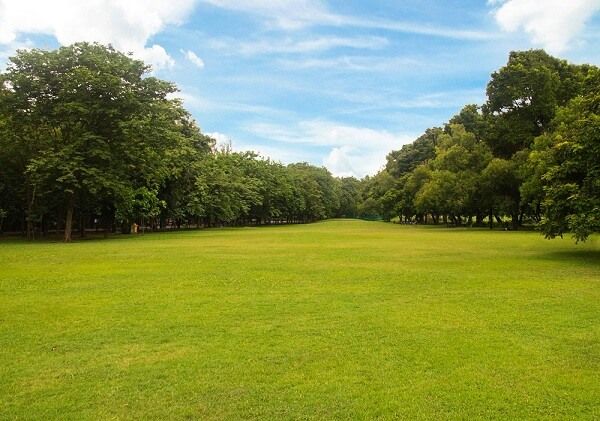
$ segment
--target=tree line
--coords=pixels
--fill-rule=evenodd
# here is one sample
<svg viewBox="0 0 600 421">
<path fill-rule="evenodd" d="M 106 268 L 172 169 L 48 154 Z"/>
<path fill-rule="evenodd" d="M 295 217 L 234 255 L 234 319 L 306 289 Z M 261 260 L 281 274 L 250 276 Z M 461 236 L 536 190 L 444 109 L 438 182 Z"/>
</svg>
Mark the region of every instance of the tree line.
<svg viewBox="0 0 600 421">
<path fill-rule="evenodd" d="M 202 133 L 180 101 L 172 98 L 176 85 L 149 76 L 149 67 L 125 54 L 99 44 L 80 43 L 50 51 L 35 49 L 16 53 L 0 77 L 0 231 L 21 231 L 30 238 L 58 231 L 63 232 L 65 241 L 71 241 L 74 230 L 84 236 L 91 227 L 107 232 L 129 232 L 134 226 L 151 229 L 231 225 L 308 222 L 336 216 L 355 216 L 356 192 L 348 188 L 357 185 L 357 180 L 334 178 L 326 169 L 303 163 L 285 165 L 262 158 L 251 152 L 234 152 L 226 148 L 216 148 L 214 139 Z"/>
<path fill-rule="evenodd" d="M 401 222 L 434 223 L 475 226 L 502 224 L 509 218 L 512 230 L 526 224 L 537 225 L 549 239 L 571 231 L 577 241 L 585 240 L 591 233 L 600 232 L 600 73 L 597 66 L 571 64 L 539 50 L 511 52 L 506 66 L 493 73 L 487 87 L 487 102 L 482 105 L 467 105 L 442 127 L 430 128 L 414 142 L 388 154 L 386 167 L 374 176 L 362 180 L 360 214 L 378 215 L 387 220 L 397 217 Z"/>
<path fill-rule="evenodd" d="M 332 217 L 353 217 L 463 226 L 506 226 L 516 229 L 525 224 L 538 226 L 549 239 L 571 231 L 579 242 L 600 229 L 600 72 L 597 66 L 572 64 L 537 50 L 511 52 L 507 64 L 490 76 L 485 105 L 467 105 L 442 127 L 431 128 L 413 142 L 388 155 L 385 169 L 363 179 L 333 177 L 325 168 L 302 163 L 284 165 L 251 153 L 216 147 L 215 140 L 204 134 L 179 100 L 172 98 L 177 86 L 151 76 L 149 67 L 128 55 L 98 44 L 79 43 L 52 51 L 38 50 L 18 51 L 0 77 L 0 230 L 22 232 L 30 238 L 60 231 L 69 242 L 75 230 L 83 237 L 88 229 L 128 233 L 134 226 L 155 230 L 171 228 L 284 223 L 304 223 Z"/>
</svg>

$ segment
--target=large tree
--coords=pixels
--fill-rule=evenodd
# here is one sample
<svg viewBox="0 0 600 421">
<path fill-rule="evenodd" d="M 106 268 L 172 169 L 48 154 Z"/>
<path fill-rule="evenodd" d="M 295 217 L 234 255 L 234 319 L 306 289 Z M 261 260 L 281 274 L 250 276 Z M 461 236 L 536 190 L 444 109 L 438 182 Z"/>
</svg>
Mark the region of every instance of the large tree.
<svg viewBox="0 0 600 421">
<path fill-rule="evenodd" d="M 550 238 L 561 236 L 566 232 L 571 232 L 577 241 L 586 240 L 593 232 L 600 232 L 600 72 L 596 69 L 587 77 L 584 95 L 570 101 L 568 105 L 559 110 L 553 122 L 554 131 L 537 138 L 532 158 L 543 170 L 542 183 L 545 194 L 543 203 L 544 215 L 541 225 L 544 234 Z"/>
<path fill-rule="evenodd" d="M 167 98 L 177 89 L 172 84 L 149 76 L 149 66 L 113 49 L 96 44 L 79 43 L 52 51 L 37 50 L 19 51 L 16 56 L 11 58 L 6 71 L 2 76 L 0 106 L 6 113 L 9 128 L 14 134 L 14 141 L 27 154 L 23 158 L 25 181 L 24 198 L 29 220 L 33 219 L 36 206 L 52 197 L 64 211 L 64 240 L 70 242 L 75 209 L 82 213 L 101 210 L 115 212 L 114 204 L 128 209 L 133 192 L 144 186 L 155 192 L 167 174 L 167 168 L 162 151 L 176 145 L 176 138 L 183 134 L 181 127 L 187 116 L 178 103 Z"/>
<path fill-rule="evenodd" d="M 493 73 L 487 87 L 488 100 L 483 108 L 487 121 L 486 139 L 497 157 L 509 158 L 515 153 L 530 146 L 535 138 L 547 130 L 558 106 L 564 105 L 572 98 L 580 93 L 587 66 L 576 66 L 551 56 L 541 50 L 511 52 L 507 65 Z"/>
</svg>

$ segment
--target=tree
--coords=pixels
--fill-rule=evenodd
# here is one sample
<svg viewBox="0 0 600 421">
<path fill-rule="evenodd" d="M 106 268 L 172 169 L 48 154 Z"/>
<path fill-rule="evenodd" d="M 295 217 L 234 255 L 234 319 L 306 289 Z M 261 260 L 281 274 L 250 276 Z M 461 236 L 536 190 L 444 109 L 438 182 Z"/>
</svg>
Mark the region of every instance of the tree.
<svg viewBox="0 0 600 421">
<path fill-rule="evenodd" d="M 339 186 L 339 197 L 340 203 L 337 215 L 338 217 L 355 218 L 358 216 L 358 204 L 360 200 L 360 181 L 353 177 L 344 177 L 344 178 L 339 179 L 340 188 Z"/>
<path fill-rule="evenodd" d="M 392 175 L 386 170 L 382 170 L 375 175 L 364 179 L 361 193 L 362 201 L 358 209 L 359 214 L 362 218 L 373 219 L 380 219 L 389 220 L 394 216 L 396 205 L 391 199 L 392 191 L 396 185 L 396 181 Z"/>
<path fill-rule="evenodd" d="M 261 181 L 248 171 L 248 166 L 256 156 L 252 153 L 235 153 L 228 150 L 221 150 L 206 157 L 202 164 L 202 168 L 195 182 L 195 192 L 197 199 L 205 213 L 208 225 L 212 226 L 225 223 L 230 224 L 235 223 L 242 218 L 247 217 L 252 207 L 260 205 L 262 200 L 260 193 Z"/>
<path fill-rule="evenodd" d="M 481 107 L 475 104 L 470 104 L 463 107 L 460 112 L 449 120 L 448 125 L 447 123 L 444 130 L 447 134 L 453 125 L 462 125 L 467 132 L 471 133 L 479 140 L 484 139 L 487 133 L 487 123 L 481 111 Z"/>
<path fill-rule="evenodd" d="M 429 178 L 415 194 L 415 202 L 416 210 L 422 213 L 431 213 L 435 222 L 439 216 L 449 216 L 456 225 L 462 224 L 462 216 L 468 216 L 470 221 L 472 216 L 476 216 L 478 223 L 483 220 L 482 198 L 479 192 L 481 184 L 481 172 L 492 158 L 492 154 L 486 144 L 477 139 L 475 135 L 467 131 L 462 124 L 447 125 L 446 133 L 440 135 L 435 157 L 429 164 L 431 171 Z"/>
<path fill-rule="evenodd" d="M 412 143 L 403 146 L 400 150 L 390 152 L 387 157 L 386 171 L 394 177 L 401 177 L 402 175 L 412 171 L 419 165 L 435 157 L 435 150 L 440 136 L 444 131 L 440 128 L 430 128 L 421 136 Z"/>
<path fill-rule="evenodd" d="M 332 217 L 335 216 L 339 208 L 339 187 L 335 180 L 326 168 L 313 166 L 306 163 L 289 164 L 288 169 L 292 175 L 296 186 L 303 196 L 303 207 L 301 218 L 304 222 Z"/>
<path fill-rule="evenodd" d="M 509 158 L 518 151 L 530 147 L 534 138 L 542 134 L 549 126 L 557 107 L 564 105 L 572 98 L 580 93 L 587 67 L 571 65 L 565 61 L 553 57 L 541 50 L 510 52 L 508 64 L 493 74 L 487 88 L 488 99 L 483 108 L 489 128 L 486 138 L 496 157 Z"/>
<path fill-rule="evenodd" d="M 177 144 L 175 138 L 182 133 L 181 125 L 187 114 L 176 101 L 170 101 L 167 96 L 177 90 L 172 84 L 147 76 L 150 67 L 113 49 L 96 44 L 79 43 L 52 51 L 34 50 L 20 51 L 11 59 L 6 72 L 2 76 L 2 110 L 8 110 L 8 125 L 27 154 L 23 160 L 25 164 L 27 214 L 31 221 L 36 206 L 42 210 L 38 195 L 55 198 L 65 212 L 64 241 L 70 241 L 75 210 L 83 214 L 99 207 L 107 207 L 106 203 L 121 202 L 135 196 L 130 193 L 144 186 L 155 192 L 167 173 L 163 151 Z"/>
<path fill-rule="evenodd" d="M 568 105 L 559 110 L 552 124 L 554 130 L 536 139 L 534 150 L 531 157 L 544 171 L 542 181 L 545 197 L 543 204 L 544 217 L 541 223 L 541 228 L 546 237 L 562 236 L 565 232 L 571 232 L 577 241 L 585 241 L 593 232 L 600 232 L 600 73 L 597 69 L 586 78 L 585 94 L 570 101 Z"/>
</svg>

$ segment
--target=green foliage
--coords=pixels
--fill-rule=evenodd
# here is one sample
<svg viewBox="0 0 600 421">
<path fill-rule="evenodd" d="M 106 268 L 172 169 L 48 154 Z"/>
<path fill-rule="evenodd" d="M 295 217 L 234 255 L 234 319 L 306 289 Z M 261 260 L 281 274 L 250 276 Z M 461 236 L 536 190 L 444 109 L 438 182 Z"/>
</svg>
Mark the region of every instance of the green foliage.
<svg viewBox="0 0 600 421">
<path fill-rule="evenodd" d="M 582 84 L 587 67 L 571 65 L 565 61 L 557 59 L 540 50 L 511 52 L 506 66 L 493 73 L 487 88 L 488 101 L 483 108 L 490 127 L 487 140 L 496 155 L 503 158 L 510 158 L 515 152 L 531 146 L 535 137 L 547 130 L 558 106 L 564 105 L 581 92 Z"/>
<path fill-rule="evenodd" d="M 401 215 L 400 221 L 437 222 L 442 218 L 456 224 L 483 225 L 485 217 L 492 228 L 494 221 L 504 224 L 505 216 L 512 218 L 512 228 L 517 229 L 525 222 L 538 224 L 549 239 L 570 230 L 578 241 L 586 239 L 591 233 L 599 231 L 598 170 L 600 137 L 598 132 L 598 68 L 590 65 L 573 65 L 550 56 L 541 50 L 511 52 L 507 65 L 493 73 L 487 88 L 488 100 L 483 106 L 467 105 L 441 129 L 429 129 L 411 144 L 389 154 L 385 171 L 363 181 L 365 193 L 360 206 L 363 212 L 389 219 Z"/>
<path fill-rule="evenodd" d="M 125 233 L 134 221 L 154 228 L 185 224 L 208 225 L 284 222 L 308 222 L 340 214 L 340 186 L 345 183 L 336 179 L 326 170 L 306 164 L 286 166 L 259 158 L 255 153 L 234 153 L 228 150 L 215 150 L 215 141 L 203 134 L 179 101 L 170 99 L 176 89 L 174 85 L 149 75 L 149 66 L 111 48 L 96 44 L 79 43 L 52 51 L 37 50 L 19 51 L 0 78 L 0 180 L 1 206 L 12 229 L 18 229 L 20 220 L 27 220 L 27 233 L 31 239 L 37 231 L 59 230 L 64 220 L 64 240 L 70 241 L 74 223 L 84 235 L 86 224 L 99 222 L 107 232 L 120 224 Z M 348 187 L 345 192 L 344 211 L 356 216 L 355 193 Z"/>
<path fill-rule="evenodd" d="M 394 195 L 395 181 L 393 176 L 384 170 L 372 177 L 366 177 L 363 181 L 361 196 L 361 202 L 358 208 L 358 212 L 361 218 L 374 220 L 382 218 L 388 220 L 394 216 L 395 203 L 389 199 Z"/>
<path fill-rule="evenodd" d="M 487 123 L 481 111 L 481 107 L 475 104 L 470 104 L 463 107 L 459 113 L 450 119 L 448 123 L 445 127 L 445 131 L 448 132 L 453 125 L 462 125 L 466 131 L 473 134 L 475 138 L 480 140 L 485 138 L 487 129 Z"/>
<path fill-rule="evenodd" d="M 387 157 L 387 161 L 386 168 L 387 172 L 396 177 L 400 177 L 404 174 L 411 172 L 419 165 L 431 159 L 435 156 L 435 149 L 437 145 L 438 139 L 442 133 L 442 129 L 438 128 L 426 129 L 426 132 L 412 143 L 405 145 L 398 151 L 392 151 Z"/>
<path fill-rule="evenodd" d="M 598 201 L 598 67 L 587 65 L 573 65 L 538 50 L 511 52 L 507 64 L 491 75 L 485 105 L 466 105 L 441 128 L 430 128 L 412 143 L 388 154 L 386 168 L 362 180 L 333 177 L 326 169 L 303 163 L 284 165 L 264 159 L 251 152 L 233 152 L 228 149 L 216 150 L 214 140 L 203 134 L 179 101 L 170 98 L 176 86 L 148 75 L 149 68 L 129 56 L 97 44 L 81 43 L 51 51 L 19 51 L 0 78 L 0 207 L 3 211 L 2 224 L 6 229 L 25 231 L 30 239 L 40 232 L 64 230 L 67 242 L 75 225 L 83 235 L 90 224 L 115 232 L 118 224 L 125 233 L 134 221 L 152 229 L 187 226 L 210 226 L 310 222 L 337 216 L 424 223 L 446 221 L 458 226 L 503 223 L 510 216 L 513 230 L 525 223 L 538 225 L 549 238 L 571 231 L 578 242 L 599 230 Z"/>
<path fill-rule="evenodd" d="M 148 69 L 144 64 L 112 49 L 95 44 L 81 43 L 51 51 L 36 50 L 21 51 L 11 59 L 6 72 L 2 76 L 1 108 L 11 131 L 15 134 L 13 141 L 24 151 L 21 174 L 25 176 L 24 203 L 33 203 L 26 209 L 29 219 L 35 213 L 44 214 L 50 211 L 49 207 L 64 207 L 66 211 L 65 240 L 70 241 L 71 220 L 76 206 L 82 213 L 94 212 L 97 208 L 115 207 L 116 202 L 121 208 L 130 209 L 139 206 L 133 202 L 140 192 L 156 191 L 163 182 L 169 170 L 167 159 L 163 159 L 169 149 L 180 146 L 180 137 L 184 136 L 182 128 L 190 118 L 178 102 L 169 100 L 167 96 L 176 90 L 172 84 L 145 75 Z M 129 212 L 118 212 L 122 216 Z"/>
<path fill-rule="evenodd" d="M 361 184 L 359 180 L 353 177 L 347 177 L 339 179 L 339 199 L 340 203 L 338 213 L 336 216 L 348 218 L 356 218 L 358 215 L 358 205 L 360 201 L 361 188 Z"/>
<path fill-rule="evenodd" d="M 558 235 L 562 236 L 566 232 L 572 232 L 577 241 L 585 241 L 592 233 L 600 231 L 600 72 L 596 72 L 588 78 L 585 95 L 571 100 L 569 104 L 559 110 L 553 123 L 555 130 L 537 139 L 532 157 L 543 169 L 542 183 L 545 194 L 543 205 L 545 216 L 541 223 L 541 227 L 546 236 L 552 238 Z"/>
</svg>

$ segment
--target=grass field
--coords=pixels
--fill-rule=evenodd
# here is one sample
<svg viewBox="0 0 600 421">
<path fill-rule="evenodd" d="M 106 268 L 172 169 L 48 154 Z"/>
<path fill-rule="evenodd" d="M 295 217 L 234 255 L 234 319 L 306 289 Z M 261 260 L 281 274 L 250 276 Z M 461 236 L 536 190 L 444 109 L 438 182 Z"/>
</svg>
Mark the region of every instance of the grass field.
<svg viewBox="0 0 600 421">
<path fill-rule="evenodd" d="M 570 239 L 546 241 L 538 233 L 410 227 L 373 222 L 335 220 L 311 225 L 194 231 L 76 242 L 72 244 L 5 241 L 0 244 L 0 419 L 390 419 L 394 418 L 421 419 L 596 419 L 600 418 L 600 246 L 597 239 L 577 247 Z"/>
</svg>

